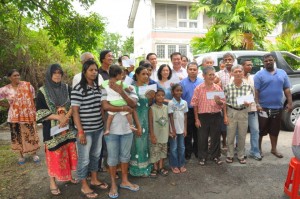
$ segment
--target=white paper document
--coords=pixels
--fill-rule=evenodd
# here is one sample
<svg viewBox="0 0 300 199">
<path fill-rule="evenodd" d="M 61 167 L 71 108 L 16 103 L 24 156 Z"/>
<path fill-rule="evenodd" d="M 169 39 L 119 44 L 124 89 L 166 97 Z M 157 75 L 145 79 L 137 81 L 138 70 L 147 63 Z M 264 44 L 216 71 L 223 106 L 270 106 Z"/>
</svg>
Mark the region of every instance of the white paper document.
<svg viewBox="0 0 300 199">
<path fill-rule="evenodd" d="M 254 98 L 252 94 L 247 95 L 238 97 L 237 98 L 237 103 L 238 105 L 242 105 L 246 102 L 249 103 L 253 103 L 254 102 Z"/>
<path fill-rule="evenodd" d="M 214 92 L 207 92 L 206 95 L 207 99 L 214 99 L 214 96 L 219 96 L 221 98 L 225 98 L 224 92 L 220 91 L 216 91 Z"/>
<path fill-rule="evenodd" d="M 127 75 L 124 81 L 124 83 L 128 84 L 126 85 L 131 85 L 134 80 L 128 76 Z"/>
<path fill-rule="evenodd" d="M 128 59 L 126 60 L 122 60 L 122 66 L 125 67 L 129 67 L 133 65 L 134 67 L 134 60 L 132 59 Z"/>
<path fill-rule="evenodd" d="M 53 136 L 62 132 L 69 129 L 69 125 L 65 126 L 66 127 L 59 128 L 58 124 L 57 126 L 52 127 L 50 130 L 50 135 Z"/>
<path fill-rule="evenodd" d="M 259 114 L 260 117 L 268 118 L 268 114 L 264 111 L 260 111 Z"/>
<path fill-rule="evenodd" d="M 177 84 L 175 83 L 180 83 L 181 80 L 180 79 L 178 76 L 179 75 L 173 74 L 172 75 L 172 76 L 170 80 L 169 79 L 170 83 Z"/>
<path fill-rule="evenodd" d="M 155 84 L 151 85 L 143 86 L 139 87 L 139 93 L 140 95 L 144 95 L 151 90 L 154 90 L 152 91 L 157 92 L 157 84 Z"/>
</svg>

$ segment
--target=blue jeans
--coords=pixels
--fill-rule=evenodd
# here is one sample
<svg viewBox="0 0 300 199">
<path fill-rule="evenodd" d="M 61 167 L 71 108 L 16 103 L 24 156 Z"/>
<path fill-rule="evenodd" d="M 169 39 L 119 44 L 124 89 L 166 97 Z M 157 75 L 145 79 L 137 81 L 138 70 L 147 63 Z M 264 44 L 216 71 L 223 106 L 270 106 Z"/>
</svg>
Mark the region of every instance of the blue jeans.
<svg viewBox="0 0 300 199">
<path fill-rule="evenodd" d="M 128 163 L 130 160 L 131 155 L 130 154 L 132 144 L 133 140 L 133 133 L 128 133 L 130 134 L 119 135 L 113 134 L 109 134 L 104 137 L 106 142 L 107 147 L 108 157 L 107 162 L 109 166 L 116 166 L 119 162 L 124 163 Z"/>
<path fill-rule="evenodd" d="M 184 139 L 184 135 L 182 134 L 177 134 L 176 138 L 173 138 L 169 139 L 170 145 L 170 166 L 173 167 L 179 167 L 179 168 L 185 165 L 185 150 Z"/>
<path fill-rule="evenodd" d="M 89 132 L 85 133 L 87 143 L 84 145 L 80 144 L 78 137 L 77 140 L 78 160 L 77 170 L 78 178 L 81 180 L 87 178 L 88 172 L 94 172 L 98 171 L 98 165 L 99 157 L 101 152 L 102 144 L 103 129 L 98 130 L 93 132 Z M 77 131 L 74 133 L 77 134 Z"/>
<path fill-rule="evenodd" d="M 259 135 L 259 130 L 258 117 L 257 112 L 249 112 L 248 115 L 248 123 L 250 131 L 250 141 L 251 147 L 249 153 L 252 155 L 259 157 L 261 157 L 258 145 Z"/>
</svg>

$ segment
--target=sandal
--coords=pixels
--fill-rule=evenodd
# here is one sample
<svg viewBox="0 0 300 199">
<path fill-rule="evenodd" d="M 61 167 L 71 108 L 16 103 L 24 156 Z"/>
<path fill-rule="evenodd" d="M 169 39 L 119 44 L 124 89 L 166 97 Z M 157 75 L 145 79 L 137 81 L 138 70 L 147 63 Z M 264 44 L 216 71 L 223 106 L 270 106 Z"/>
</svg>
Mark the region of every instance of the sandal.
<svg viewBox="0 0 300 199">
<path fill-rule="evenodd" d="M 39 156 L 35 155 L 34 154 L 33 159 L 34 163 L 39 164 L 40 163 L 40 159 Z"/>
<path fill-rule="evenodd" d="M 206 160 L 204 158 L 199 161 L 199 165 L 204 166 L 206 164 Z"/>
<path fill-rule="evenodd" d="M 168 171 L 166 169 L 162 168 L 159 170 L 159 174 L 161 174 L 163 176 L 168 176 Z"/>
<path fill-rule="evenodd" d="M 150 177 L 155 178 L 157 177 L 158 171 L 155 169 L 153 169 L 150 174 Z"/>
<path fill-rule="evenodd" d="M 81 188 L 81 194 L 83 195 L 87 198 L 93 199 L 98 197 L 98 194 L 93 191 L 85 193 Z"/>
<path fill-rule="evenodd" d="M 238 158 L 239 163 L 242 164 L 246 164 L 246 160 L 244 158 L 240 159 Z"/>
<path fill-rule="evenodd" d="M 26 161 L 25 158 L 21 157 L 23 158 L 19 158 L 18 161 L 19 166 L 20 165 L 24 165 Z"/>
<path fill-rule="evenodd" d="M 180 172 L 180 171 L 176 166 L 175 168 L 171 168 L 172 172 L 175 174 L 179 174 Z"/>
<path fill-rule="evenodd" d="M 95 187 L 103 190 L 107 190 L 109 187 L 109 185 L 108 184 L 103 182 L 104 183 L 102 183 L 95 185 L 91 184 L 91 187 L 94 187 L 95 189 Z"/>
<path fill-rule="evenodd" d="M 62 195 L 61 194 L 61 193 L 59 189 L 60 188 L 56 188 L 54 189 L 50 189 L 51 194 L 54 196 Z"/>
<path fill-rule="evenodd" d="M 219 159 L 221 158 L 214 158 L 213 161 L 218 165 L 220 165 L 224 162 Z"/>
<path fill-rule="evenodd" d="M 183 165 L 180 169 L 180 172 L 183 173 L 187 171 L 187 170 Z"/>
<path fill-rule="evenodd" d="M 70 181 L 70 183 L 76 185 L 77 183 L 78 185 L 80 181 L 78 179 L 74 178 L 73 177 Z"/>
<path fill-rule="evenodd" d="M 226 163 L 233 163 L 233 158 L 231 157 L 227 157 L 226 159 Z"/>
</svg>

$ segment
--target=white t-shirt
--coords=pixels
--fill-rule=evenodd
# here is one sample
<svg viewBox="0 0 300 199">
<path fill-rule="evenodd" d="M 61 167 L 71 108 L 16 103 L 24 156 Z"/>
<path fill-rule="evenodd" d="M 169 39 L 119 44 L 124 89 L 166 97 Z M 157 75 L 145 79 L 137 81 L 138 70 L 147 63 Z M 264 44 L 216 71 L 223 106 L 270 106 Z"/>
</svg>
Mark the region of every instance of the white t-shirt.
<svg viewBox="0 0 300 199">
<path fill-rule="evenodd" d="M 177 134 L 183 134 L 184 130 L 184 116 L 188 111 L 188 106 L 186 101 L 182 99 L 181 98 L 180 102 L 176 101 L 177 100 L 173 98 L 173 99 L 169 101 L 168 106 L 168 114 L 173 113 L 174 125 L 175 125 L 176 133 Z"/>
<path fill-rule="evenodd" d="M 81 78 L 81 74 L 83 73 L 79 73 L 77 74 L 73 77 L 72 84 L 72 88 L 76 87 L 74 86 L 76 85 L 80 82 Z M 102 76 L 99 74 L 98 77 L 98 85 L 100 86 L 102 84 L 103 80 Z"/>
</svg>

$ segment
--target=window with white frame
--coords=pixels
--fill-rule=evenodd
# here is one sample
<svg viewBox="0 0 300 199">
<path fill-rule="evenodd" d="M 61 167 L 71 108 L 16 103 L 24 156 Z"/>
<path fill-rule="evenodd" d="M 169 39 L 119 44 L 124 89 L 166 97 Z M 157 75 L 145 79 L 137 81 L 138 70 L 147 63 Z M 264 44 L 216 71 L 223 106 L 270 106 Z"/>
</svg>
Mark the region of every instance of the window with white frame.
<svg viewBox="0 0 300 199">
<path fill-rule="evenodd" d="M 171 54 L 175 52 L 179 52 L 183 55 L 187 55 L 188 49 L 189 49 L 189 45 L 185 44 L 157 44 L 156 46 L 156 50 L 157 58 L 160 59 L 169 59 Z"/>
<path fill-rule="evenodd" d="M 155 3 L 155 28 L 175 28 L 179 27 L 182 28 L 198 28 L 197 16 L 193 17 L 191 14 L 191 7 L 189 6 L 184 6 L 173 4 L 167 4 Z"/>
</svg>

